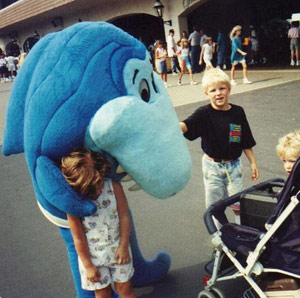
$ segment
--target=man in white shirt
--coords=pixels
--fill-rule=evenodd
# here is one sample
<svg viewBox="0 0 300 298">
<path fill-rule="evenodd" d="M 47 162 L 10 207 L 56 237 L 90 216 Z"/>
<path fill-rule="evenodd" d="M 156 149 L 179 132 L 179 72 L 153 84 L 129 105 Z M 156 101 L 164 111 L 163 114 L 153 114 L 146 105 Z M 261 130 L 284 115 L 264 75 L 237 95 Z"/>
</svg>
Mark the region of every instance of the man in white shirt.
<svg viewBox="0 0 300 298">
<path fill-rule="evenodd" d="M 167 38 L 167 46 L 168 56 L 171 57 L 172 75 L 177 75 L 177 69 L 179 72 L 181 71 L 178 60 L 177 55 L 177 48 L 176 43 L 174 37 L 174 29 L 170 29 L 169 32 L 169 34 Z"/>
<path fill-rule="evenodd" d="M 196 26 L 193 27 L 194 31 L 190 34 L 188 41 L 189 40 L 191 47 L 191 60 L 192 72 L 194 73 L 199 71 L 199 66 L 198 64 L 200 56 L 200 34 L 198 31 L 198 27 Z"/>
<path fill-rule="evenodd" d="M 200 37 L 201 35 L 200 40 L 200 47 L 202 48 L 205 43 L 205 40 L 208 36 L 205 34 L 204 29 L 201 29 L 200 32 Z"/>
</svg>

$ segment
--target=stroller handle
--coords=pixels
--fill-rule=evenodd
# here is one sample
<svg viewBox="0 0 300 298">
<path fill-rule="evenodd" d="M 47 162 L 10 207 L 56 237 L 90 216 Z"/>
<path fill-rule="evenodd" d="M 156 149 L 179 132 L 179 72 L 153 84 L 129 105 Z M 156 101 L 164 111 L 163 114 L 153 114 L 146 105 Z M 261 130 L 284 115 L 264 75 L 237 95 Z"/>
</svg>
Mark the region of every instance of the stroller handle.
<svg viewBox="0 0 300 298">
<path fill-rule="evenodd" d="M 282 187 L 285 181 L 280 178 L 275 178 L 277 179 L 272 179 L 262 182 L 247 189 L 223 200 L 219 200 L 218 202 L 214 203 L 208 207 L 204 215 L 204 221 L 209 234 L 213 234 L 218 231 L 218 230 L 213 219 L 214 216 L 222 225 L 228 222 L 227 218 L 225 214 L 225 209 L 229 206 L 237 202 L 247 194 L 258 190 L 263 191 L 268 190 L 271 194 L 273 187 Z"/>
</svg>

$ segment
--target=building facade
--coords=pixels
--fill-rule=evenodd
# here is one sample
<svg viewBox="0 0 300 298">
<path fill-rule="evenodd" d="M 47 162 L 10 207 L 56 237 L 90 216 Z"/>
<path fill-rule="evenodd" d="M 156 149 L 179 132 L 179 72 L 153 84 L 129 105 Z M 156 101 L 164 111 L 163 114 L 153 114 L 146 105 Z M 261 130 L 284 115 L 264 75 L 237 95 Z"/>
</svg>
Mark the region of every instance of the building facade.
<svg viewBox="0 0 300 298">
<path fill-rule="evenodd" d="M 157 39 L 164 39 L 170 28 L 170 22 L 163 23 L 163 20 L 167 21 L 172 21 L 172 26 L 175 30 L 175 39 L 180 37 L 180 32 L 184 30 L 188 31 L 187 15 L 196 8 L 209 0 L 162 0 L 161 3 L 165 6 L 164 11 L 163 19 L 158 18 L 153 8 L 154 0 L 49 0 L 45 1 L 41 0 L 0 0 L 0 48 L 8 54 L 19 54 L 19 52 L 28 52 L 35 42 L 50 32 L 61 30 L 77 22 L 86 21 L 104 21 L 113 23 L 136 37 L 141 39 L 147 45 L 151 44 Z"/>
</svg>

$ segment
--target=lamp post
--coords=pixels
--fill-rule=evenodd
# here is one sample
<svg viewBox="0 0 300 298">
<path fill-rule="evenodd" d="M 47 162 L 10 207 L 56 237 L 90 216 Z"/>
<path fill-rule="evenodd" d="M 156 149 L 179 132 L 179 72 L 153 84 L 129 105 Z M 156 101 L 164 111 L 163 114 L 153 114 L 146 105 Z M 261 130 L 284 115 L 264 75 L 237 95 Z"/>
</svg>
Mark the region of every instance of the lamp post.
<svg viewBox="0 0 300 298">
<path fill-rule="evenodd" d="M 161 0 L 156 0 L 154 4 L 153 8 L 156 13 L 158 17 L 159 18 L 160 18 L 163 23 L 168 25 L 171 26 L 172 26 L 172 20 L 164 21 L 163 18 L 164 8 L 165 6 L 159 1 Z"/>
</svg>

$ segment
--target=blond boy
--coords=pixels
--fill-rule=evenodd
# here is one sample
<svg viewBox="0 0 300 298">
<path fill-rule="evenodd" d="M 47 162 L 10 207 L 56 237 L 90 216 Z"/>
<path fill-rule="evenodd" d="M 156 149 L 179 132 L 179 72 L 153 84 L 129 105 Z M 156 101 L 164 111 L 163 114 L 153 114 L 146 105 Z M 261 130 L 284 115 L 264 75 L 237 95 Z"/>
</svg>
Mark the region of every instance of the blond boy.
<svg viewBox="0 0 300 298">
<path fill-rule="evenodd" d="M 300 156 L 300 131 L 296 131 L 288 134 L 284 136 L 279 139 L 279 143 L 276 148 L 277 149 L 277 153 L 281 160 L 282 160 L 284 168 L 288 175 L 289 174 L 290 174 L 293 167 L 295 163 Z"/>
<path fill-rule="evenodd" d="M 243 190 L 243 183 L 242 170 L 240 157 L 243 151 L 250 162 L 251 176 L 252 180 L 257 180 L 259 175 L 255 157 L 252 148 L 256 143 L 254 139 L 243 108 L 237 105 L 229 104 L 228 101 L 231 89 L 230 79 L 221 69 L 214 68 L 205 72 L 202 82 L 204 92 L 210 101 L 210 104 L 198 108 L 193 114 L 183 121 L 180 125 L 185 137 L 191 141 L 196 139 L 201 138 L 201 146 L 204 153 L 202 161 L 202 167 L 205 190 L 206 207 L 219 200 Z M 236 217 L 236 222 L 239 223 L 239 204 L 232 206 Z"/>
</svg>

